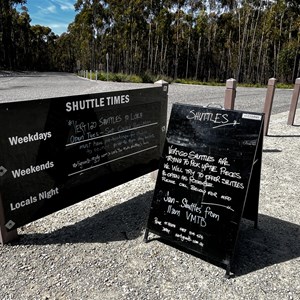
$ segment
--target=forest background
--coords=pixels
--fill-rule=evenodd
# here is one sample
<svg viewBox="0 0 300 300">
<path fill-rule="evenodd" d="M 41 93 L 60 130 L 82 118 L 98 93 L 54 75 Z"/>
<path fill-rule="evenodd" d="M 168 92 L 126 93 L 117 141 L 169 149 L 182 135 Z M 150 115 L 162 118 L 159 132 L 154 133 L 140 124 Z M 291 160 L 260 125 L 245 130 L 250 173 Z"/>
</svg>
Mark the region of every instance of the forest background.
<svg viewBox="0 0 300 300">
<path fill-rule="evenodd" d="M 198 80 L 204 82 L 223 82 L 230 78 L 234 78 L 240 83 L 255 83 L 265 84 L 272 76 L 282 82 L 291 83 L 300 75 L 300 0 L 134 0 L 74 0 L 75 19 L 68 27 L 68 31 L 59 36 L 53 33 L 51 28 L 38 25 L 30 26 L 30 16 L 26 7 L 26 0 L 0 0 L 0 70 L 61 71 L 73 72 L 80 69 L 105 71 L 108 66 L 112 73 L 137 74 L 147 82 L 153 75 L 175 79 L 179 78 Z M 22 5 L 21 11 L 16 9 L 17 5 Z"/>
</svg>

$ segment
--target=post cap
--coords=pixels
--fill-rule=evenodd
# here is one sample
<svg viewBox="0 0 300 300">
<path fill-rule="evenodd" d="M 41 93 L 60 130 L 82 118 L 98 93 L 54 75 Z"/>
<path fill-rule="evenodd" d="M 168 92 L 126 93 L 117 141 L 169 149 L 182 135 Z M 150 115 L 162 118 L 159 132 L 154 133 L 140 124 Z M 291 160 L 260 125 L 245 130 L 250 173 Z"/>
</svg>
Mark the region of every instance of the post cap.
<svg viewBox="0 0 300 300">
<path fill-rule="evenodd" d="M 268 85 L 275 85 L 277 81 L 277 79 L 275 78 L 270 78 L 268 81 Z"/>
<path fill-rule="evenodd" d="M 167 84 L 169 83 L 163 80 L 159 80 L 154 83 L 154 84 L 165 85 L 163 84 Z"/>
<path fill-rule="evenodd" d="M 226 88 L 231 89 L 236 89 L 237 83 L 235 79 L 231 78 L 231 79 L 226 80 Z"/>
</svg>

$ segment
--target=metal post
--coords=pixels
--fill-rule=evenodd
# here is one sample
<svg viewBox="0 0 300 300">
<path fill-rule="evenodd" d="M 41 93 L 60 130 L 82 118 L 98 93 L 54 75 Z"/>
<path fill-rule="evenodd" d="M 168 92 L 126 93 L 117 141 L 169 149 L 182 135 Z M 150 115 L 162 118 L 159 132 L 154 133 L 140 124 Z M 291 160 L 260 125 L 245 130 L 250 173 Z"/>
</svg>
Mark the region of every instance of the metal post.
<svg viewBox="0 0 300 300">
<path fill-rule="evenodd" d="M 90 70 L 90 80 L 92 80 L 92 70 Z"/>
<path fill-rule="evenodd" d="M 95 75 L 96 73 L 95 77 L 96 76 L 95 80 L 97 81 L 98 74 L 98 70 L 97 69 Z"/>
<path fill-rule="evenodd" d="M 295 84 L 292 97 L 289 114 L 288 119 L 287 125 L 293 125 L 294 123 L 295 116 L 298 102 L 300 91 L 300 78 L 297 78 L 295 82 Z"/>
<path fill-rule="evenodd" d="M 273 102 L 275 91 L 276 79 L 274 78 L 270 78 L 268 82 L 267 94 L 266 95 L 264 109 L 263 111 L 265 115 L 264 132 L 265 137 L 268 133 L 270 119 Z"/>
<path fill-rule="evenodd" d="M 225 98 L 224 103 L 224 108 L 227 109 L 234 109 L 235 100 L 236 96 L 236 86 L 237 84 L 235 79 L 228 79 L 226 82 Z"/>
</svg>

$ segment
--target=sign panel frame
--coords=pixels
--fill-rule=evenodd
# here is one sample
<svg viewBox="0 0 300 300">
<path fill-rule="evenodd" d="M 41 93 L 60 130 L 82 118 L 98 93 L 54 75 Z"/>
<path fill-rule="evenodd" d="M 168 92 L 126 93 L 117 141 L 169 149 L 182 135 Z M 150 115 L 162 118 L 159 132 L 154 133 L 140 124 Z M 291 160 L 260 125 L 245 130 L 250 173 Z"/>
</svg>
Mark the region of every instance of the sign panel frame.
<svg viewBox="0 0 300 300">
<path fill-rule="evenodd" d="M 128 90 L 82 95 L 26 101 L 0 103 L 0 203 L 3 208 L 1 222 L 2 230 L 9 232 L 40 218 L 126 182 L 153 171 L 157 169 L 165 138 L 168 95 L 168 85 L 162 85 L 144 89 Z"/>
</svg>

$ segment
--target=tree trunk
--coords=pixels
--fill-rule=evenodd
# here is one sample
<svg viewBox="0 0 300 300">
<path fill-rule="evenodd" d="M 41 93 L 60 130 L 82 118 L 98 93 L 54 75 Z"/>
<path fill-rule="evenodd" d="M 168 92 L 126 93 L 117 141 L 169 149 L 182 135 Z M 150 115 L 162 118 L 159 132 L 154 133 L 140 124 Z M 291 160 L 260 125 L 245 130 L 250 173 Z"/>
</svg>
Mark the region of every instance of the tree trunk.
<svg viewBox="0 0 300 300">
<path fill-rule="evenodd" d="M 197 80 L 198 76 L 199 63 L 201 52 L 201 36 L 199 36 L 198 43 L 197 53 L 196 62 L 196 66 L 194 79 Z"/>
<path fill-rule="evenodd" d="M 189 60 L 190 44 L 190 35 L 189 33 L 188 42 L 187 48 L 187 52 L 186 56 L 187 54 L 186 65 L 186 72 L 185 76 L 186 80 L 188 78 L 189 64 Z"/>
</svg>

